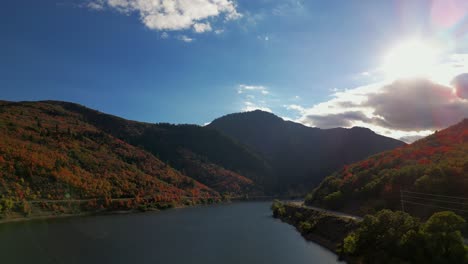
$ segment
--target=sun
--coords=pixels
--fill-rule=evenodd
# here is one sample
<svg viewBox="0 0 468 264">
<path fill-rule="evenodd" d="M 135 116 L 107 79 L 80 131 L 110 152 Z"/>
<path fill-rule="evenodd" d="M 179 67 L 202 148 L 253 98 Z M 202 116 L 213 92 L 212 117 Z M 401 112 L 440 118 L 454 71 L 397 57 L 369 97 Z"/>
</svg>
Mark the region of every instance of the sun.
<svg viewBox="0 0 468 264">
<path fill-rule="evenodd" d="M 401 43 L 391 50 L 385 57 L 382 68 L 387 78 L 392 79 L 414 77 L 430 77 L 435 70 L 438 56 L 438 52 L 436 48 L 419 40 L 409 40 Z"/>
</svg>

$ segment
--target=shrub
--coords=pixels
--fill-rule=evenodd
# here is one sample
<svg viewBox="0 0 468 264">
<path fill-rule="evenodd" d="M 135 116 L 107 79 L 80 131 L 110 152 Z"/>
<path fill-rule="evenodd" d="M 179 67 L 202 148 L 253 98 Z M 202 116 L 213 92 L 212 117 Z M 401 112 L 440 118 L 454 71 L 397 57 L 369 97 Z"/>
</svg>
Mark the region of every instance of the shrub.
<svg viewBox="0 0 468 264">
<path fill-rule="evenodd" d="M 302 233 L 308 233 L 312 228 L 312 224 L 306 221 L 304 221 L 299 223 L 299 228 Z"/>
<path fill-rule="evenodd" d="M 0 204 L 4 206 L 3 207 L 4 212 L 8 212 L 12 210 L 14 206 L 14 201 L 12 199 L 6 198 L 4 199 L 2 199 L 0 203 Z"/>
<path fill-rule="evenodd" d="M 294 216 L 296 219 L 301 220 L 303 218 L 303 214 L 299 212 L 295 212 Z"/>
<path fill-rule="evenodd" d="M 343 242 L 343 249 L 344 253 L 351 254 L 351 255 L 355 253 L 358 241 L 358 238 L 355 232 L 351 232 L 347 237 L 346 236 Z"/>
<path fill-rule="evenodd" d="M 22 201 L 21 205 L 21 209 L 22 211 L 25 216 L 30 216 L 32 212 L 32 209 L 30 205 L 27 201 Z"/>
<path fill-rule="evenodd" d="M 324 199 L 324 201 L 327 206 L 328 207 L 334 209 L 341 207 L 343 198 L 343 195 L 341 191 L 337 191 L 327 195 Z"/>
<path fill-rule="evenodd" d="M 286 214 L 286 210 L 283 204 L 279 200 L 275 200 L 272 205 L 271 208 L 273 212 L 273 216 L 276 217 L 281 217 L 285 215 Z"/>
</svg>

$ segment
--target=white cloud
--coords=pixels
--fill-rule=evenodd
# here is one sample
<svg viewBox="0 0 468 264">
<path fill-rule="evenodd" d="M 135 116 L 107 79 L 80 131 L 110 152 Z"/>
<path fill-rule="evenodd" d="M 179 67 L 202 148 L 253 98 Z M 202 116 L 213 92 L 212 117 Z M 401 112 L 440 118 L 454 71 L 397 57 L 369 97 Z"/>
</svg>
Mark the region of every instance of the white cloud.
<svg viewBox="0 0 468 264">
<path fill-rule="evenodd" d="M 242 111 L 249 111 L 260 110 L 268 112 L 272 112 L 273 111 L 269 108 L 265 106 L 258 105 L 254 103 L 249 101 L 245 101 L 244 104 L 244 109 L 243 107 Z"/>
<path fill-rule="evenodd" d="M 264 95 L 269 94 L 268 88 L 264 86 L 258 85 L 248 85 L 242 84 L 238 86 L 238 90 L 237 90 L 239 94 L 243 93 L 247 91 L 257 91 Z"/>
<path fill-rule="evenodd" d="M 90 2 L 85 6 L 88 8 L 92 10 L 103 10 L 104 8 L 103 4 L 99 1 L 97 2 Z"/>
<path fill-rule="evenodd" d="M 288 110 L 293 110 L 299 112 L 300 114 L 304 114 L 306 111 L 307 110 L 303 107 L 299 105 L 295 104 L 289 104 L 291 105 L 286 105 L 282 106 L 284 107 Z"/>
<path fill-rule="evenodd" d="M 222 29 L 217 29 L 219 30 L 215 30 L 214 33 L 218 35 L 223 33 L 225 31 Z"/>
<path fill-rule="evenodd" d="M 276 16 L 298 16 L 306 14 L 307 11 L 302 0 L 287 0 L 283 1 L 280 1 L 280 3 L 272 9 L 271 13 Z"/>
<path fill-rule="evenodd" d="M 266 35 L 258 35 L 257 38 L 258 40 L 265 41 L 269 41 L 271 39 L 270 36 Z"/>
<path fill-rule="evenodd" d="M 161 35 L 161 38 L 164 39 L 168 39 L 169 38 L 169 34 L 167 32 L 163 32 Z"/>
<path fill-rule="evenodd" d="M 363 76 L 368 76 L 371 74 L 367 71 L 365 71 L 360 74 Z"/>
<path fill-rule="evenodd" d="M 238 13 L 236 5 L 232 0 L 92 0 L 87 4 L 88 8 L 96 10 L 100 10 L 108 8 L 113 9 L 125 14 L 138 13 L 141 21 L 148 29 L 172 31 L 179 30 L 185 30 L 193 27 L 196 32 L 205 32 L 211 30 L 211 25 L 205 20 L 221 16 L 227 21 L 234 20 L 242 17 L 242 14 Z"/>
<path fill-rule="evenodd" d="M 269 112 L 273 112 L 270 107 L 271 100 L 271 96 L 269 90 L 266 86 L 260 85 L 253 85 L 241 84 L 237 86 L 237 91 L 241 104 L 241 111 L 246 111 L 261 110 Z"/>
<path fill-rule="evenodd" d="M 212 31 L 212 29 L 210 23 L 195 23 L 193 26 L 195 32 L 200 33 L 202 33 Z"/>
<path fill-rule="evenodd" d="M 184 42 L 189 43 L 193 42 L 195 39 L 189 37 L 185 35 L 180 35 L 176 38 Z"/>
</svg>

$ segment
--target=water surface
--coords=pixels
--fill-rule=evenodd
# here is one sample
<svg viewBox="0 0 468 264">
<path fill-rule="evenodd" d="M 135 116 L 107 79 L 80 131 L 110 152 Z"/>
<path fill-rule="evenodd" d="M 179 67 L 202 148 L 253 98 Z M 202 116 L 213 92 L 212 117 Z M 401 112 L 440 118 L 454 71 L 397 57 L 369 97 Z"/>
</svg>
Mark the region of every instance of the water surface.
<svg viewBox="0 0 468 264">
<path fill-rule="evenodd" d="M 270 264 L 337 263 L 336 255 L 314 243 L 305 241 L 293 227 L 271 217 L 270 202 L 246 202 L 232 204 L 169 210 L 167 211 L 136 214 L 83 217 L 14 223 L 0 225 L 0 258 L 2 263 L 85 263 L 89 264 L 100 263 L 130 263 L 221 264 L 251 264 L 266 263 Z"/>
</svg>

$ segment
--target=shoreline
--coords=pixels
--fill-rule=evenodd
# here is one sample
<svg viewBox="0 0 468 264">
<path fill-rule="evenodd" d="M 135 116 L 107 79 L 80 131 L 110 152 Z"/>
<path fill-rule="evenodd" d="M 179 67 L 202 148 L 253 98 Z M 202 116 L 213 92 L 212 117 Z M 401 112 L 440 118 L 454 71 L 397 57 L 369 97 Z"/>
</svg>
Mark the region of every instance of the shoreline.
<svg viewBox="0 0 468 264">
<path fill-rule="evenodd" d="M 200 206 L 200 205 L 189 206 L 183 205 L 178 205 L 173 207 L 165 209 L 158 209 L 154 208 L 145 210 L 134 209 L 126 210 L 112 210 L 92 211 L 88 211 L 77 213 L 56 214 L 42 215 L 38 215 L 19 217 L 12 217 L 0 218 L 0 225 L 11 223 L 15 223 L 32 221 L 57 219 L 78 217 L 95 216 L 117 215 L 134 214 L 150 212 L 157 212 L 169 210 L 174 209 L 179 209 Z M 221 204 L 220 202 L 216 204 Z"/>
<path fill-rule="evenodd" d="M 146 213 L 147 212 L 158 212 L 175 209 L 193 208 L 200 207 L 218 205 L 223 205 L 242 202 L 247 202 L 270 201 L 268 200 L 262 200 L 254 199 L 250 200 L 240 199 L 234 199 L 232 200 L 224 201 L 216 203 L 210 204 L 199 204 L 190 206 L 184 205 L 178 205 L 170 208 L 164 209 L 148 209 L 143 211 L 138 209 L 124 210 L 97 211 L 83 212 L 78 213 L 74 214 L 66 213 L 68 214 L 59 214 L 41 215 L 18 217 L 10 217 L 0 218 L 0 225 L 11 223 L 15 223 L 32 221 L 47 220 L 77 217 L 94 216 L 117 215 Z"/>
<path fill-rule="evenodd" d="M 87 216 L 93 216 L 114 215 L 123 214 L 140 213 L 152 211 L 162 211 L 157 209 L 153 210 L 144 211 L 134 210 L 130 210 L 126 211 L 120 210 L 113 211 L 91 212 L 85 212 L 74 214 L 61 214 L 41 215 L 25 217 L 4 218 L 0 219 L 0 225 L 11 223 L 27 222 L 31 221 L 46 220 L 66 218 L 80 217 Z"/>
</svg>

